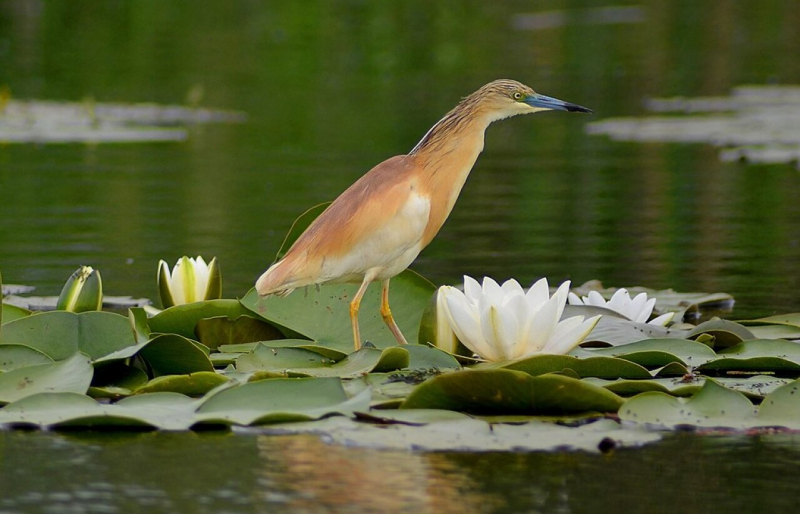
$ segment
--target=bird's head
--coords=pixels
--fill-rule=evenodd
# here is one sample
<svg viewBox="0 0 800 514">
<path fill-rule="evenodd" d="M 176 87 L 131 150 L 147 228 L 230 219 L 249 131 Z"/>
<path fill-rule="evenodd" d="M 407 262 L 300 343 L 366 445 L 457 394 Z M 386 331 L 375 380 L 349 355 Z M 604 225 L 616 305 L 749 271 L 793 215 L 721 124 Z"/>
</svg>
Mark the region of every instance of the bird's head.
<svg viewBox="0 0 800 514">
<path fill-rule="evenodd" d="M 549 110 L 562 110 L 572 112 L 580 112 L 593 113 L 588 108 L 537 93 L 531 88 L 514 80 L 496 80 L 484 86 L 467 98 L 465 102 L 473 102 L 494 121 L 521 114 L 526 114 Z"/>
</svg>

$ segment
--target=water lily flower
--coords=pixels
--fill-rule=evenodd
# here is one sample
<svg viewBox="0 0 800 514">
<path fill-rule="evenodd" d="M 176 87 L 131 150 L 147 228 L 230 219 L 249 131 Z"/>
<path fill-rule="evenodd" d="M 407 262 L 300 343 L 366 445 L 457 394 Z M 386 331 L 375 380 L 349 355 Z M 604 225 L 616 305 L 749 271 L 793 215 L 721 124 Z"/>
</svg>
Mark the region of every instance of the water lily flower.
<svg viewBox="0 0 800 514">
<path fill-rule="evenodd" d="M 645 292 L 640 293 L 632 299 L 628 291 L 624 288 L 620 288 L 615 292 L 610 300 L 606 301 L 598 291 L 590 291 L 588 295 L 581 298 L 573 293 L 569 292 L 569 303 L 572 305 L 584 305 L 602 307 L 616 312 L 635 322 L 642 323 L 647 323 L 655 306 L 656 298 L 648 298 Z M 670 312 L 650 320 L 649 324 L 661 326 L 665 326 L 671 321 L 674 316 L 674 312 Z"/>
<path fill-rule="evenodd" d="M 215 257 L 207 265 L 201 256 L 194 258 L 183 256 L 176 263 L 171 273 L 166 261 L 160 260 L 157 279 L 160 298 L 164 308 L 199 301 L 221 298 L 222 290 L 222 280 L 220 270 Z"/>
<path fill-rule="evenodd" d="M 484 278 L 482 285 L 470 277 L 464 276 L 464 292 L 449 286 L 443 286 L 440 290 L 444 297 L 448 322 L 462 344 L 486 360 L 495 361 L 519 359 L 537 354 L 566 354 L 583 341 L 598 322 L 600 315 L 585 320 L 582 315 L 561 320 L 569 289 L 569 282 L 563 283 L 551 298 L 547 279 L 538 280 L 526 293 L 516 280 L 511 279 L 500 285 L 490 278 Z"/>
<path fill-rule="evenodd" d="M 81 266 L 72 274 L 63 287 L 56 304 L 57 309 L 76 313 L 88 311 L 96 311 L 102 309 L 103 294 L 102 289 L 102 280 L 99 271 L 94 269 L 90 266 Z"/>
</svg>

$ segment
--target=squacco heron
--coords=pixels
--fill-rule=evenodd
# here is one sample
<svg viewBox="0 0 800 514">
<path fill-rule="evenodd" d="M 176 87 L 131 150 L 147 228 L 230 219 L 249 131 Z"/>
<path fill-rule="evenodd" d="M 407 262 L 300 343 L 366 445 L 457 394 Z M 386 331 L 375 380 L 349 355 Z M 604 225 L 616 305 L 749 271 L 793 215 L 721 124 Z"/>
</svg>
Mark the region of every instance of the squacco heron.
<svg viewBox="0 0 800 514">
<path fill-rule="evenodd" d="M 464 99 L 431 128 L 408 154 L 393 157 L 377 165 L 347 189 L 305 230 L 282 258 L 261 275 L 256 284 L 258 295 L 285 295 L 299 287 L 332 282 L 353 282 L 361 284 L 350 303 L 350 316 L 356 351 L 361 345 L 358 316 L 361 301 L 371 281 L 380 281 L 382 285 L 381 316 L 399 344 L 408 344 L 392 316 L 389 304 L 389 280 L 406 269 L 437 234 L 450 213 L 484 145 L 484 132 L 492 122 L 513 116 L 549 110 L 591 113 L 590 109 L 536 93 L 533 89 L 513 80 L 496 80 L 484 86 Z"/>
</svg>

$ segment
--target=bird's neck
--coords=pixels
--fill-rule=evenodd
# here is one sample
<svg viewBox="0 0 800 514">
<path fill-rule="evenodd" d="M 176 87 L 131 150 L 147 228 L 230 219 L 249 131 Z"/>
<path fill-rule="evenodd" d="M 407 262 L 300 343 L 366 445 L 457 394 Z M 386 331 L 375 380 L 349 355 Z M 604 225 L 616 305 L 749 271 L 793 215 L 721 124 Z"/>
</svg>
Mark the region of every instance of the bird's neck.
<svg viewBox="0 0 800 514">
<path fill-rule="evenodd" d="M 441 227 L 451 211 L 484 145 L 484 132 L 492 121 L 491 117 L 462 103 L 434 125 L 409 154 L 416 162 L 422 172 L 419 177 L 420 185 L 431 197 L 440 199 L 431 205 L 430 219 L 423 238 L 423 246 L 428 244 Z"/>
</svg>

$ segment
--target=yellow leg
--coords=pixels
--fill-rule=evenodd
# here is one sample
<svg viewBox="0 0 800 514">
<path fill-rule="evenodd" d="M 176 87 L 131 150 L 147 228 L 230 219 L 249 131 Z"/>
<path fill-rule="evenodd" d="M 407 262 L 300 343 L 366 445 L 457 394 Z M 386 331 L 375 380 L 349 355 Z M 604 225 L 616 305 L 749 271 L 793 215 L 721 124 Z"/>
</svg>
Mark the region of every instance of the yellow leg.
<svg viewBox="0 0 800 514">
<path fill-rule="evenodd" d="M 358 320 L 358 313 L 361 301 L 369 285 L 375 277 L 370 274 L 367 274 L 350 304 L 350 314 L 351 322 L 354 338 L 354 348 L 357 352 L 361 347 L 361 341 Z"/>
<path fill-rule="evenodd" d="M 400 345 L 408 344 L 405 338 L 394 320 L 390 310 L 388 294 L 389 294 L 389 279 L 387 279 L 382 281 L 382 290 L 381 313 L 383 319 Z"/>
</svg>

